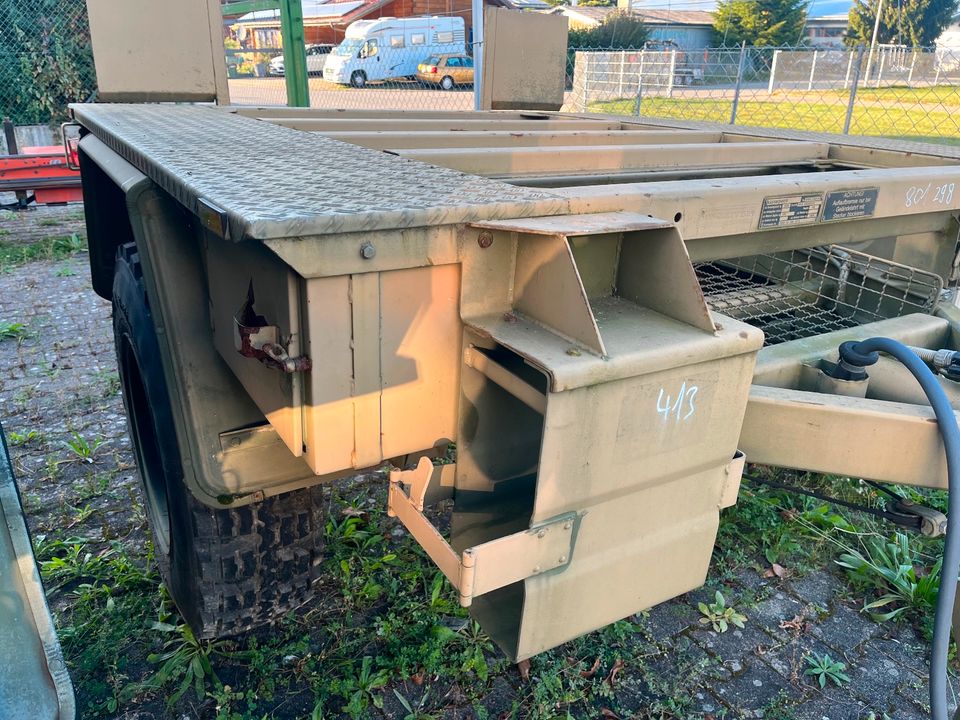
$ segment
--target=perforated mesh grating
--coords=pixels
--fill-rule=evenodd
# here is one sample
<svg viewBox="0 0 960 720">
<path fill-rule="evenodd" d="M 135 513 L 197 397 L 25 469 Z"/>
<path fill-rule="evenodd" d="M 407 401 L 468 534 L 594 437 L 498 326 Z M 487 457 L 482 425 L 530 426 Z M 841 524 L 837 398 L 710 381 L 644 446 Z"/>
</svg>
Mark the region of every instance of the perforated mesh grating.
<svg viewBox="0 0 960 720">
<path fill-rule="evenodd" d="M 943 290 L 942 280 L 935 274 L 834 245 L 808 250 L 800 250 L 697 264 L 696 271 L 710 309 L 762 329 L 766 335 L 766 344 L 771 345 L 884 319 L 915 313 L 932 313 Z"/>
</svg>

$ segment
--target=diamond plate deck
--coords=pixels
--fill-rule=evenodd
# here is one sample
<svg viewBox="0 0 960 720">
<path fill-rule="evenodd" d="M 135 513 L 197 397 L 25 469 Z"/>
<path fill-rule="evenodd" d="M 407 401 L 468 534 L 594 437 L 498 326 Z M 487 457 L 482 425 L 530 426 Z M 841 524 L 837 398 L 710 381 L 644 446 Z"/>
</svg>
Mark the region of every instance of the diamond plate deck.
<svg viewBox="0 0 960 720">
<path fill-rule="evenodd" d="M 346 232 L 377 230 L 567 213 L 568 200 L 548 192 L 518 187 L 347 144 L 315 134 L 299 131 L 203 106 L 73 104 L 74 117 L 96 136 L 194 213 L 201 198 L 226 211 L 231 239 L 271 239 Z"/>
</svg>

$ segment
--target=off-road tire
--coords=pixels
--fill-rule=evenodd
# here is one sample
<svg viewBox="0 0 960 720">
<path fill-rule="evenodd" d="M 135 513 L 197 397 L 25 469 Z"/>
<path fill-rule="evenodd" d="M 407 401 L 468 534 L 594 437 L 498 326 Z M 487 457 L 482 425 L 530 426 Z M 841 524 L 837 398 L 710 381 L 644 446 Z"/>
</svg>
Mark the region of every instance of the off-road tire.
<svg viewBox="0 0 960 720">
<path fill-rule="evenodd" d="M 205 639 L 230 635 L 264 625 L 309 600 L 320 570 L 325 515 L 322 489 L 316 486 L 265 499 L 257 503 L 226 509 L 214 509 L 198 501 L 185 485 L 172 412 L 160 358 L 160 349 L 149 307 L 136 246 L 132 243 L 119 247 L 113 284 L 113 309 L 116 350 L 129 428 L 140 470 L 142 490 L 155 547 L 155 555 L 165 583 L 181 613 L 196 635 Z"/>
</svg>

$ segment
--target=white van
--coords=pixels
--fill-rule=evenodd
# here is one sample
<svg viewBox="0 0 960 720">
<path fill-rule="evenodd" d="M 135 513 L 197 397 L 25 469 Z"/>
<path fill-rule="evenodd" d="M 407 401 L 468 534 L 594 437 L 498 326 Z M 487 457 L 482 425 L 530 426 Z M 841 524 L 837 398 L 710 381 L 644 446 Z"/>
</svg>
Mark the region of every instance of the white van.
<svg viewBox="0 0 960 720">
<path fill-rule="evenodd" d="M 418 64 L 431 55 L 465 52 L 465 27 L 463 17 L 450 17 L 425 16 L 410 18 L 384 18 L 356 21 L 347 27 L 344 41 L 329 54 L 323 70 L 323 77 L 326 81 L 361 87 L 372 81 L 415 76 Z"/>
</svg>

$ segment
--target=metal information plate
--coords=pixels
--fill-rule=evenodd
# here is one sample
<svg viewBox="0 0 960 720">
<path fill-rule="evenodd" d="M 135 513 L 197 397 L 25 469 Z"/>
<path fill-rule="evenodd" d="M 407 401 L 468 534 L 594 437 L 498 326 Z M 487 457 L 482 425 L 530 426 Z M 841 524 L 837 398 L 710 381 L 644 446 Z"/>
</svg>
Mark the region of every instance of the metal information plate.
<svg viewBox="0 0 960 720">
<path fill-rule="evenodd" d="M 758 227 L 760 229 L 779 227 L 785 227 L 812 224 L 817 222 L 823 202 L 823 193 L 803 193 L 800 194 L 766 197 L 763 201 Z"/>
<path fill-rule="evenodd" d="M 872 216 L 875 212 L 879 189 L 875 188 L 837 191 L 827 193 L 823 207 L 822 222 Z"/>
</svg>

